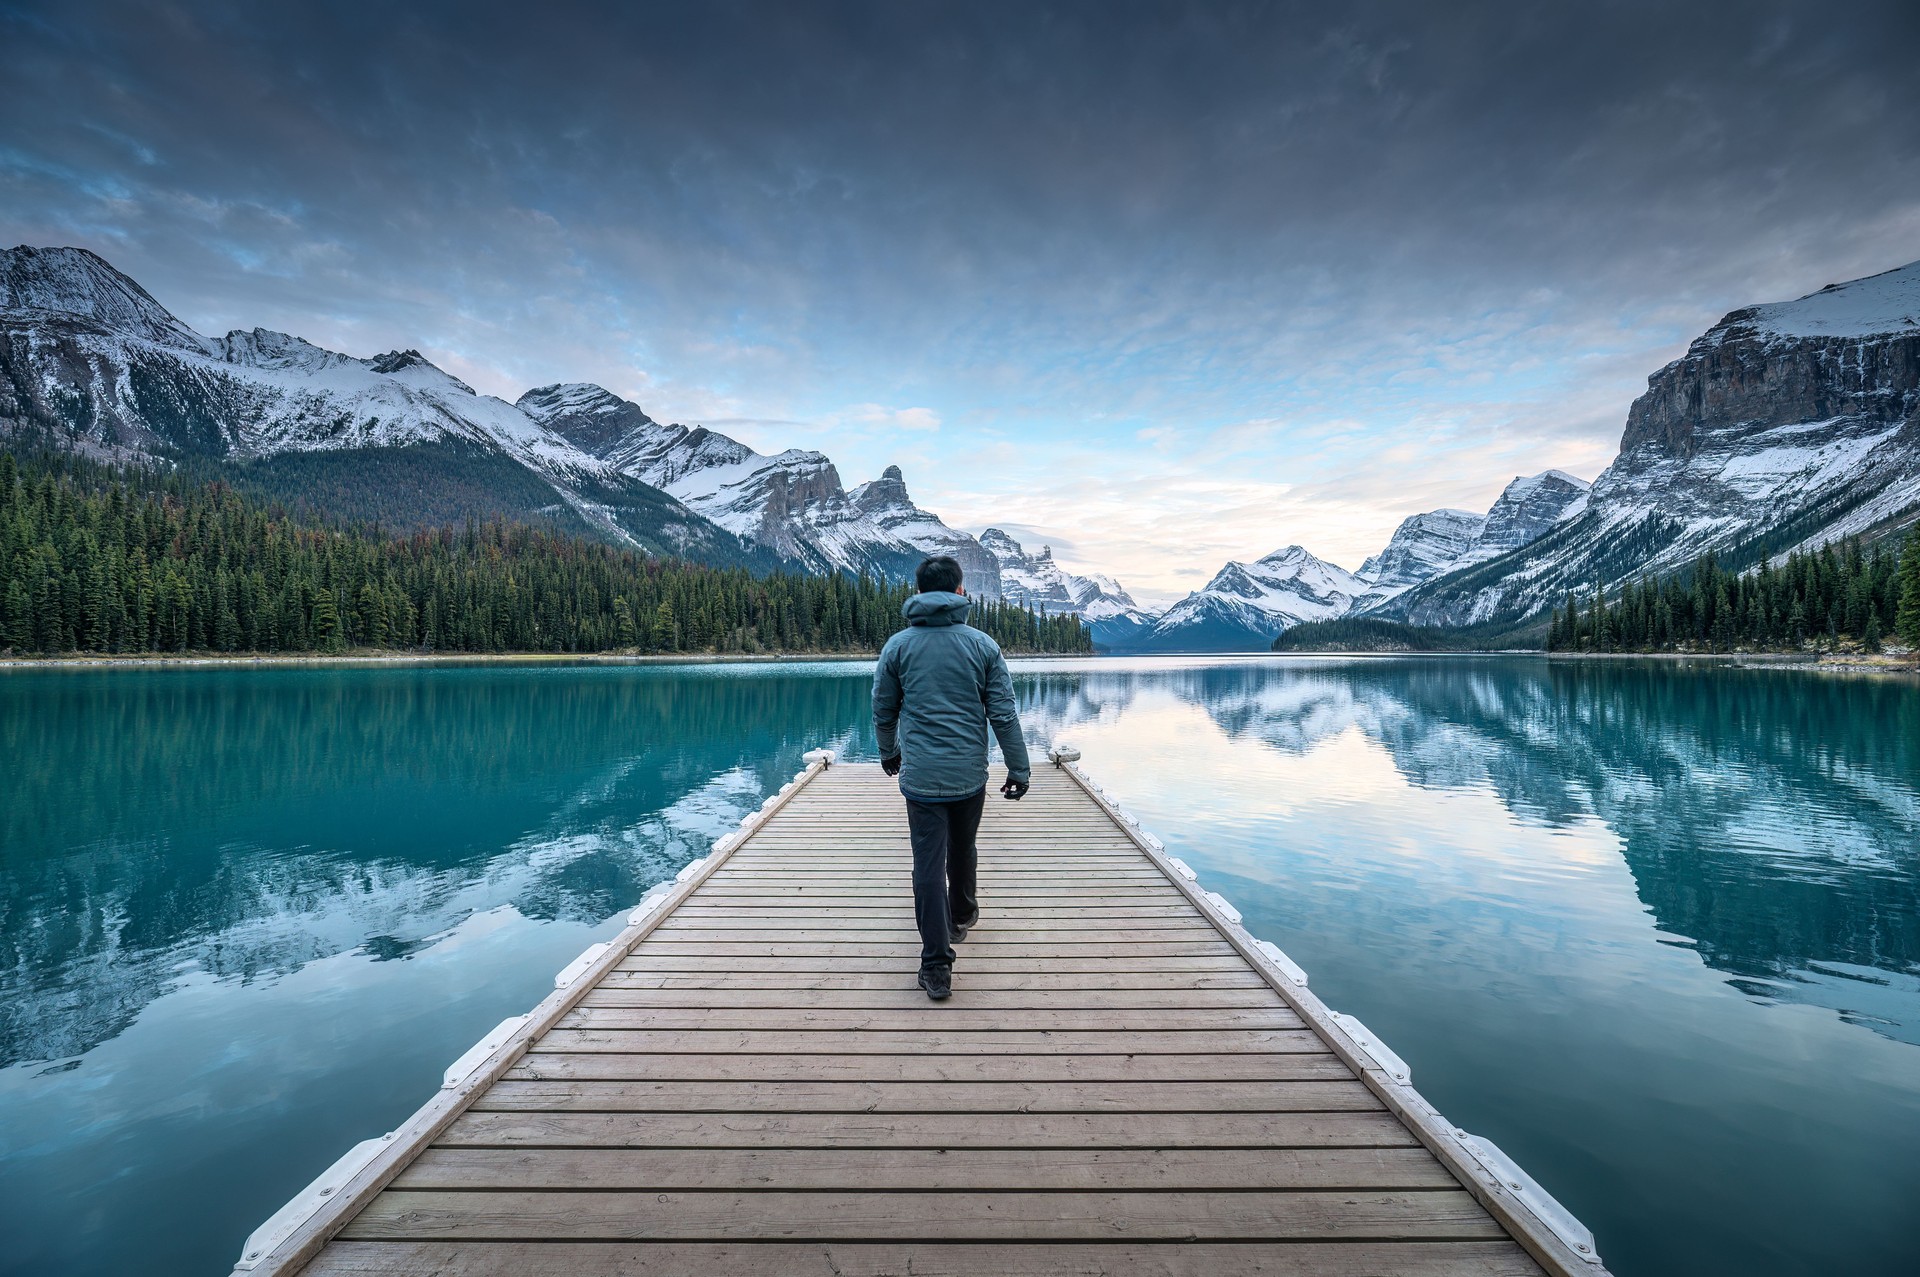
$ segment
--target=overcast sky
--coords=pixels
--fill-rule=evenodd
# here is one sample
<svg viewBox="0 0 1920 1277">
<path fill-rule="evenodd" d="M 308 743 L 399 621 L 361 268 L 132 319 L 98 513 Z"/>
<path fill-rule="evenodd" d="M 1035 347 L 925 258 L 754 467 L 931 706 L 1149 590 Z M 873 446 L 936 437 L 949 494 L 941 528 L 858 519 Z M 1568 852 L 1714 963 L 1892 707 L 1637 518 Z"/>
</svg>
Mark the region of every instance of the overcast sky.
<svg viewBox="0 0 1920 1277">
<path fill-rule="evenodd" d="M 995 523 L 1162 601 L 1199 586 L 1222 564 L 1297 542 L 1352 569 L 1416 510 L 1485 507 L 1512 476 L 1557 466 L 1591 479 L 1614 454 L 1628 405 L 1654 371 L 1727 310 L 1920 260 L 1920 5 L 1908 3 L 1408 4 L 877 4 L 369 5 L 0 3 L 0 242 L 94 248 L 203 333 L 264 325 L 358 355 L 413 346 L 482 390 L 509 398 L 549 381 L 598 381 L 664 419 L 711 424 L 761 449 L 821 448 L 852 485 L 898 462 L 918 503 L 975 532 Z"/>
</svg>

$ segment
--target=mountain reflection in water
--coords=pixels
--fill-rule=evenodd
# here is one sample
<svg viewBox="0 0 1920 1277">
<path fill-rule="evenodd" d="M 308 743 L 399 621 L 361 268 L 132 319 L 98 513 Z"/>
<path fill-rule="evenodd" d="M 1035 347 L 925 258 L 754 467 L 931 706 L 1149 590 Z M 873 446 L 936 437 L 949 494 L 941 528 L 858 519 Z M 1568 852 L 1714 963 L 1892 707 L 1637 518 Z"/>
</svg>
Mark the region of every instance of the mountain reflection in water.
<svg viewBox="0 0 1920 1277">
<path fill-rule="evenodd" d="M 1912 681 L 1661 663 L 1417 659 L 1217 665 L 1166 672 L 1068 673 L 1035 680 L 1023 688 L 1028 721 L 1067 735 L 1075 725 L 1120 719 L 1144 691 L 1167 692 L 1203 710 L 1226 736 L 1301 756 L 1353 729 L 1382 745 L 1407 783 L 1429 789 L 1486 789 L 1521 823 L 1553 828 L 1597 818 L 1615 833 L 1640 897 L 1663 930 L 1692 944 L 1705 962 L 1754 996 L 1813 1002 L 1904 1042 L 1920 1042 L 1920 689 Z"/>
<path fill-rule="evenodd" d="M 1312 973 L 1315 990 L 1384 1033 L 1447 1116 L 1495 1138 L 1594 1227 L 1615 1273 L 1906 1272 L 1905 1214 L 1920 1190 L 1920 846 L 1920 685 L 1658 661 L 1298 659 L 1019 661 L 1015 679 L 1030 742 L 1078 742 L 1087 768 Z M 808 747 L 873 757 L 866 664 L 606 668 L 554 665 L 13 671 L 0 674 L 0 1197 L 7 1204 L 0 1272 L 203 1272 L 230 1263 L 247 1232 L 349 1144 L 396 1124 L 437 1086 L 440 1069 L 489 1026 L 537 1001 L 556 969 L 792 774 Z"/>
</svg>

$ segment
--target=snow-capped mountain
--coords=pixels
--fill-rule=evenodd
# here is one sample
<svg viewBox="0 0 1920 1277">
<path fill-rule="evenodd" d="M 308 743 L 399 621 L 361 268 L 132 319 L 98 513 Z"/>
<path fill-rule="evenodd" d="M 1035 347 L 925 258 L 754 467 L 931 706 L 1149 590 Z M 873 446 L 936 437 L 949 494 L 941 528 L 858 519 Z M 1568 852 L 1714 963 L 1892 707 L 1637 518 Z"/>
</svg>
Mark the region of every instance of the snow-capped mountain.
<svg viewBox="0 0 1920 1277">
<path fill-rule="evenodd" d="M 1251 564 L 1230 562 L 1203 588 L 1175 604 L 1132 646 L 1144 651 L 1264 651 L 1279 633 L 1303 621 L 1332 619 L 1346 614 L 1371 589 L 1369 582 L 1294 545 L 1279 550 Z"/>
<path fill-rule="evenodd" d="M 1456 509 L 1445 509 L 1409 516 L 1397 527 L 1384 550 L 1364 561 L 1356 576 L 1381 591 L 1396 591 L 1432 578 L 1460 560 L 1476 542 L 1486 525 L 1487 517 Z"/>
<path fill-rule="evenodd" d="M 1366 560 L 1357 575 L 1375 587 L 1354 605 L 1354 612 L 1368 612 L 1414 586 L 1530 544 L 1559 522 L 1577 516 L 1584 508 L 1590 484 L 1559 470 L 1514 478 L 1484 516 L 1450 508 L 1411 516 L 1399 525 L 1383 552 Z"/>
<path fill-rule="evenodd" d="M 1504 554 L 1533 542 L 1558 523 L 1582 513 L 1592 484 L 1560 470 L 1549 470 L 1536 475 L 1515 478 L 1501 494 L 1482 521 L 1481 528 L 1466 551 L 1445 570 L 1452 570 Z"/>
<path fill-rule="evenodd" d="M 1736 567 L 1844 537 L 1898 526 L 1920 505 L 1920 262 L 1793 300 L 1735 310 L 1693 342 L 1685 355 L 1649 377 L 1648 390 L 1631 406 L 1618 457 L 1543 536 L 1509 552 L 1470 564 L 1405 591 L 1376 608 L 1377 614 L 1428 625 L 1521 621 L 1560 601 L 1569 592 L 1680 568 L 1710 549 Z"/>
<path fill-rule="evenodd" d="M 775 561 L 650 486 L 635 482 L 500 399 L 482 395 L 409 349 L 363 359 L 322 349 L 297 337 L 258 328 L 206 339 L 172 315 L 135 282 L 85 249 L 19 247 L 0 254 L 0 434 L 33 436 L 104 457 L 196 458 L 227 464 L 235 480 L 313 504 L 346 503 L 332 512 L 377 518 L 391 527 L 498 515 L 543 520 L 655 552 L 674 552 L 719 562 L 770 565 Z"/>
<path fill-rule="evenodd" d="M 1078 614 L 1090 625 L 1096 645 L 1107 649 L 1131 645 L 1155 621 L 1155 615 L 1141 608 L 1115 579 L 1101 575 L 1080 575 L 1069 572 L 1053 560 L 1051 546 L 1043 546 L 1038 554 L 1028 554 L 1019 542 L 998 527 L 984 530 L 978 541 L 998 560 L 1002 597 L 1010 602 L 1055 614 Z"/>
<path fill-rule="evenodd" d="M 1385 548 L 1352 574 L 1293 545 L 1250 566 L 1231 562 L 1206 587 L 1170 609 L 1149 629 L 1113 646 L 1169 651 L 1264 650 L 1280 632 L 1301 622 L 1369 612 L 1418 585 L 1525 544 L 1584 507 L 1588 484 L 1561 471 L 1513 479 L 1485 516 L 1450 508 L 1409 516 L 1396 529 Z"/>
<path fill-rule="evenodd" d="M 1000 594 L 999 561 L 973 538 L 913 504 L 898 466 L 889 466 L 878 479 L 847 490 L 830 458 L 816 451 L 789 450 L 769 457 L 709 428 L 658 423 L 637 406 L 596 385 L 578 383 L 540 387 L 522 396 L 516 405 L 526 414 L 621 473 L 659 488 L 744 540 L 820 571 L 868 572 L 897 579 L 906 577 L 924 556 L 948 553 L 961 563 L 971 592 L 983 598 Z"/>
</svg>

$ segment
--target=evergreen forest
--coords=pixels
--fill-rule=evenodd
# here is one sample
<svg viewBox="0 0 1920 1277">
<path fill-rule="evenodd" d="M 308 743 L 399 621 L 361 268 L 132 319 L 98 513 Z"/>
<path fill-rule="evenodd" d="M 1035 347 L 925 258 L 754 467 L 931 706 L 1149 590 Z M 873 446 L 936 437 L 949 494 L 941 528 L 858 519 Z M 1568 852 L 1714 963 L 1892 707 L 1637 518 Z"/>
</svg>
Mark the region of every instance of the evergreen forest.
<svg viewBox="0 0 1920 1277">
<path fill-rule="evenodd" d="M 755 574 L 656 557 L 532 525 L 497 521 L 397 535 L 369 525 L 336 526 L 177 472 L 105 465 L 70 455 L 0 451 L 0 653 L 51 655 L 75 653 L 335 653 L 360 649 L 462 652 L 820 653 L 872 651 L 899 628 L 908 586 L 842 575 Z M 1081 620 L 988 601 L 975 606 L 970 621 L 1012 653 L 1088 653 L 1092 642 Z"/>
<path fill-rule="evenodd" d="M 1856 539 L 1790 555 L 1783 563 L 1738 573 L 1722 568 L 1713 554 L 1702 555 L 1689 569 L 1658 581 L 1647 577 L 1623 586 L 1613 600 L 1598 588 L 1584 599 L 1570 593 L 1563 607 L 1554 609 L 1548 635 L 1548 650 L 1589 652 L 1880 651 L 1889 640 L 1920 650 L 1920 523 L 1899 543 L 1888 539 L 1867 552 Z"/>
</svg>

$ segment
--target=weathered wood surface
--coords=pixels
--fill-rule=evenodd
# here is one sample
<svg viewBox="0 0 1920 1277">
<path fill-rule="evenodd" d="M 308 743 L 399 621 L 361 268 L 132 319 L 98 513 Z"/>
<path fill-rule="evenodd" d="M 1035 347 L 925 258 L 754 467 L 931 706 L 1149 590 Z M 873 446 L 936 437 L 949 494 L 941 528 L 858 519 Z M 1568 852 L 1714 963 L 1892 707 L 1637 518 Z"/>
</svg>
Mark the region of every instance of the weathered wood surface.
<svg viewBox="0 0 1920 1277">
<path fill-rule="evenodd" d="M 1371 1274 L 1536 1274 L 1541 1268 L 1337 1051 L 1069 775 L 1043 767 L 1022 804 L 990 798 L 981 837 L 981 923 L 960 947 L 951 1001 L 933 1005 L 918 991 L 904 808 L 876 767 L 836 766 L 815 777 L 545 1028 L 513 1065 L 472 1096 L 306 1265 L 310 1274 L 688 1274 Z"/>
</svg>

